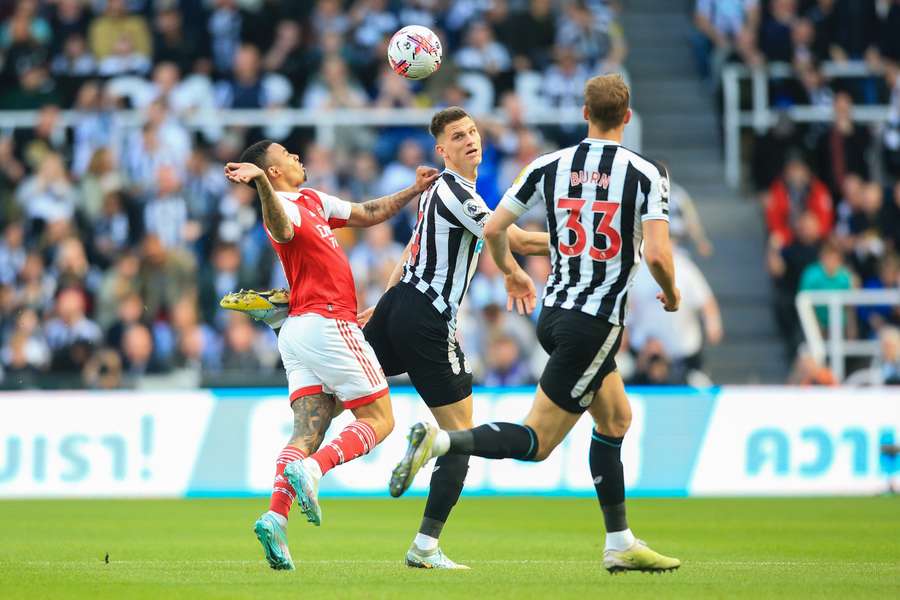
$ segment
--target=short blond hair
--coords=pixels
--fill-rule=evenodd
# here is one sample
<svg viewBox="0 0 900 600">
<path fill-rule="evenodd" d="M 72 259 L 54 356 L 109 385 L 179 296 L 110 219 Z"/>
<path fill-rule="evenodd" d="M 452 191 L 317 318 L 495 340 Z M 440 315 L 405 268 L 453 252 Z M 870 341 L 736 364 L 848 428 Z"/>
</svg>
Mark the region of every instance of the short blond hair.
<svg viewBox="0 0 900 600">
<path fill-rule="evenodd" d="M 586 82 L 584 90 L 584 97 L 590 121 L 602 130 L 606 131 L 615 129 L 622 124 L 629 107 L 630 97 L 630 91 L 620 74 L 609 74 L 593 77 Z"/>
</svg>

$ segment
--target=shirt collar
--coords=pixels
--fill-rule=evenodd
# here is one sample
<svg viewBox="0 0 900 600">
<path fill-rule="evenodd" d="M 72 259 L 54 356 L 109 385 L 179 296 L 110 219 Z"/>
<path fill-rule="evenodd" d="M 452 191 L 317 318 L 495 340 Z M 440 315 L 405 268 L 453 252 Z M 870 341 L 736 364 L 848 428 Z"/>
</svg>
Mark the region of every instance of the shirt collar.
<svg viewBox="0 0 900 600">
<path fill-rule="evenodd" d="M 597 138 L 586 137 L 582 142 L 591 142 L 605 144 L 621 145 L 621 142 L 616 141 L 607 139 Z"/>
<path fill-rule="evenodd" d="M 474 181 L 465 178 L 456 172 L 448 168 L 445 168 L 444 173 L 448 173 L 450 174 L 462 183 L 465 184 L 474 189 L 476 185 Z"/>
</svg>

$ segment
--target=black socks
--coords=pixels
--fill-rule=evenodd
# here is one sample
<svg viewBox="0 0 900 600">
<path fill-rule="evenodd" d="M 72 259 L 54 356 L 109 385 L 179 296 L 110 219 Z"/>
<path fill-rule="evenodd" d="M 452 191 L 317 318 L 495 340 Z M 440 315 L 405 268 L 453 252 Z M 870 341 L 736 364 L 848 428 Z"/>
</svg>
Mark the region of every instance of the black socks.
<svg viewBox="0 0 900 600">
<path fill-rule="evenodd" d="M 469 457 L 464 455 L 448 455 L 437 457 L 430 484 L 430 488 L 419 533 L 435 538 L 439 537 L 442 529 L 461 493 L 468 468 Z"/>
<path fill-rule="evenodd" d="M 448 455 L 471 455 L 494 459 L 513 458 L 523 460 L 532 460 L 537 453 L 538 441 L 535 433 L 529 426 L 500 422 L 482 425 L 470 430 L 456 431 L 449 432 L 450 444 Z"/>
<path fill-rule="evenodd" d="M 594 484 L 604 517 L 606 532 L 613 532 L 622 531 L 628 528 L 625 512 L 625 494 L 623 468 L 620 458 L 623 437 L 616 438 L 603 435 L 593 430 L 589 456 L 590 469 Z"/>
</svg>

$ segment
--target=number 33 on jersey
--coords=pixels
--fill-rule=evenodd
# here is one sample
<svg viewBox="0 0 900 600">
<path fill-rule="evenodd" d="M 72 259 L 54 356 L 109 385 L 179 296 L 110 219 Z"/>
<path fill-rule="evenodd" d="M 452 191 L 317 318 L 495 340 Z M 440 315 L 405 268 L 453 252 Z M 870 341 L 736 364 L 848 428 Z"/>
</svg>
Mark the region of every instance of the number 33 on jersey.
<svg viewBox="0 0 900 600">
<path fill-rule="evenodd" d="M 668 221 L 668 175 L 663 167 L 612 141 L 587 138 L 579 145 L 540 157 L 527 166 L 504 196 L 500 204 L 518 216 L 539 205 L 545 208 L 551 243 L 552 271 L 544 292 L 544 305 L 578 310 L 607 318 L 616 325 L 624 321 L 625 299 L 628 285 L 639 264 L 643 221 L 657 219 Z"/>
</svg>

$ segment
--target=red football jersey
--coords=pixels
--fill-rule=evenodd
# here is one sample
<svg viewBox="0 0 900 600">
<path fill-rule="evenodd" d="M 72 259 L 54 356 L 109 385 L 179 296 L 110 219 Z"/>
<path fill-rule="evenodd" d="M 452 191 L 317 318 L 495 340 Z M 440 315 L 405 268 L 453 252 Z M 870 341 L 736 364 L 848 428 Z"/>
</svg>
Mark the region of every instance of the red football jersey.
<svg viewBox="0 0 900 600">
<path fill-rule="evenodd" d="M 276 242 L 267 231 L 270 240 L 281 261 L 290 289 L 289 315 L 293 316 L 308 313 L 315 313 L 325 317 L 357 322 L 357 306 L 354 280 L 348 259 L 333 234 L 332 229 L 343 227 L 350 215 L 352 204 L 333 196 L 304 187 L 295 193 L 276 192 L 294 226 L 294 237 L 287 243 Z"/>
</svg>

